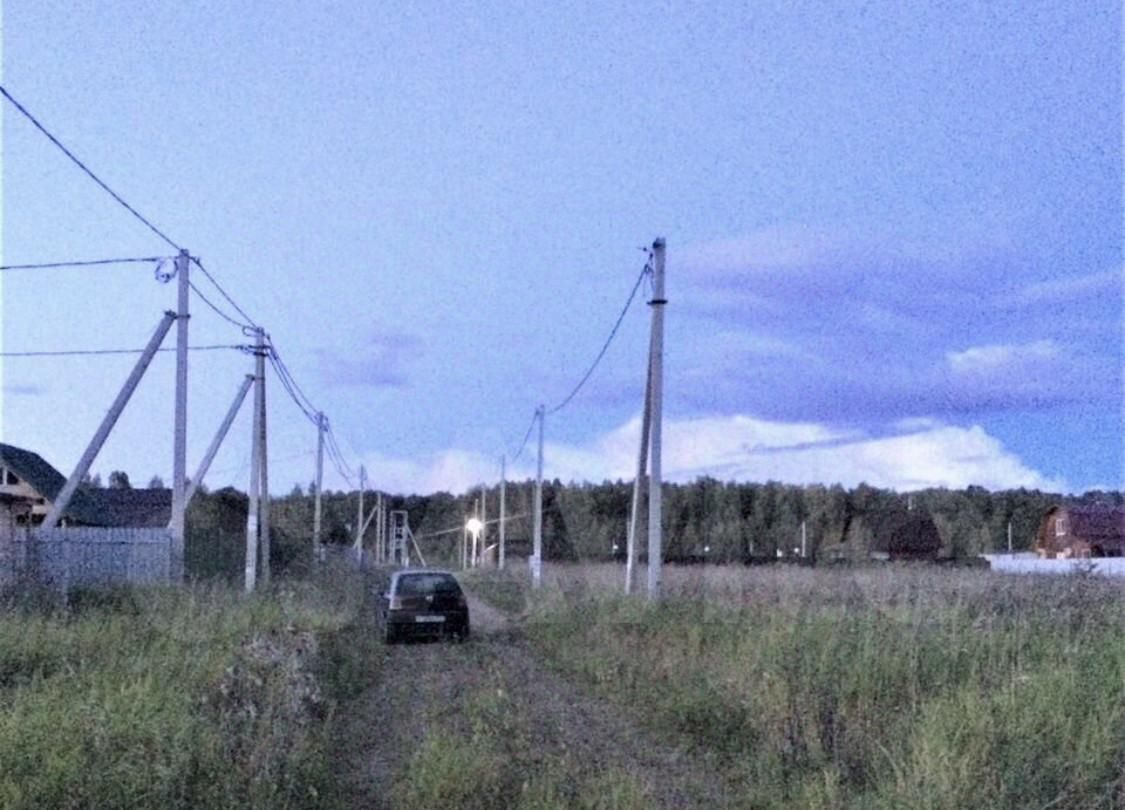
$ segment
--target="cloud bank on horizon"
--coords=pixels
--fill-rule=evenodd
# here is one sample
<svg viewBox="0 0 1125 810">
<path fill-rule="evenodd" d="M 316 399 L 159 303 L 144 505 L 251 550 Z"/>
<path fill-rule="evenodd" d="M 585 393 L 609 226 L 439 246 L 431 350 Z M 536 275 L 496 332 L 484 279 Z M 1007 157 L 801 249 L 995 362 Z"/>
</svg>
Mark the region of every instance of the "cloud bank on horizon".
<svg viewBox="0 0 1125 810">
<path fill-rule="evenodd" d="M 725 481 L 772 481 L 800 485 L 824 483 L 853 487 L 861 483 L 902 491 L 936 487 L 959 488 L 976 485 L 992 489 L 1025 488 L 1059 492 L 1071 490 L 1066 481 L 1044 475 L 1032 469 L 979 426 L 964 428 L 929 420 L 902 420 L 881 436 L 857 430 L 842 430 L 816 423 L 780 423 L 742 415 L 666 421 L 664 440 L 665 480 L 683 483 L 705 476 Z M 498 478 L 498 459 L 456 448 L 421 459 L 405 460 L 370 454 L 363 460 L 370 478 L 380 488 L 399 493 L 463 492 L 484 482 L 494 483 Z M 545 477 L 566 482 L 630 480 L 635 476 L 640 428 L 640 415 L 584 444 L 545 443 Z M 508 470 L 510 481 L 535 477 L 534 456 L 526 455 Z"/>
</svg>

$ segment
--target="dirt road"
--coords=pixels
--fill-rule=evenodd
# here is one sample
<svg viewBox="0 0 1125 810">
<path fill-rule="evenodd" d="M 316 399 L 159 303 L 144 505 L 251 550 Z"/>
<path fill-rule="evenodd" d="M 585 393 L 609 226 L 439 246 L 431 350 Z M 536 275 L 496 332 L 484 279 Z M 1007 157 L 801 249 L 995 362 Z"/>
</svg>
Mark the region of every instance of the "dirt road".
<svg viewBox="0 0 1125 810">
<path fill-rule="evenodd" d="M 470 741 L 479 738 L 482 713 L 489 723 L 509 724 L 518 749 L 511 752 L 511 766 L 534 773 L 547 768 L 576 783 L 597 779 L 600 773 L 624 773 L 642 787 L 654 807 L 681 808 L 721 807 L 727 803 L 720 787 L 706 777 L 710 768 L 683 748 L 652 737 L 619 709 L 579 689 L 539 661 L 516 628 L 500 612 L 470 596 L 473 636 L 467 643 L 411 643 L 387 647 L 381 681 L 351 706 L 342 731 L 349 740 L 349 754 L 342 777 L 355 807 L 393 808 L 392 790 L 424 740 L 434 732 Z"/>
</svg>

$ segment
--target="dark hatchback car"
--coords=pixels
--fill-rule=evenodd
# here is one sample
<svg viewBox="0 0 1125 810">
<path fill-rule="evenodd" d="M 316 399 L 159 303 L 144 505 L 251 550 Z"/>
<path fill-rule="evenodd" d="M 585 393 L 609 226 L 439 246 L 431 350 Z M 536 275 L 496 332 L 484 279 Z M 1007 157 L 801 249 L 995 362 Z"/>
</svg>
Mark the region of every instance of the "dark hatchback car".
<svg viewBox="0 0 1125 810">
<path fill-rule="evenodd" d="M 427 569 L 408 569 L 393 573 L 381 601 L 382 627 L 385 642 L 391 643 L 408 638 L 438 638 L 447 637 L 462 640 L 468 637 L 470 628 L 469 610 L 465 596 L 455 577 L 447 571 Z"/>
</svg>

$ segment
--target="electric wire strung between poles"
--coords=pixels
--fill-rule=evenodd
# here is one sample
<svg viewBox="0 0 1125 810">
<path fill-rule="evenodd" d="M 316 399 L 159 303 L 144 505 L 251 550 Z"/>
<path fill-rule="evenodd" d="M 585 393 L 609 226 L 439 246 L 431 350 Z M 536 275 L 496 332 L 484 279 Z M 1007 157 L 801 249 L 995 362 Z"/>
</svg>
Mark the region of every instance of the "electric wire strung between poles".
<svg viewBox="0 0 1125 810">
<path fill-rule="evenodd" d="M 26 118 L 79 168 L 118 203 L 167 244 L 178 252 L 182 250 L 181 246 L 154 224 L 108 185 L 54 135 L 1 84 L 0 93 Z M 198 267 L 224 298 L 246 322 L 253 326 L 258 325 L 234 300 L 218 282 L 197 257 L 191 257 L 191 261 Z M 213 309 L 225 318 L 238 326 L 244 326 L 218 310 L 196 287 L 192 285 L 197 294 Z M 58 263 L 50 266 L 81 266 L 80 264 Z M 160 261 L 161 256 L 149 261 Z M 39 269 L 30 267 L 21 269 Z M 2 269 L 17 269 L 6 267 Z"/>
<path fill-rule="evenodd" d="M 623 308 L 614 325 L 608 337 L 588 370 L 571 392 L 560 403 L 545 411 L 545 415 L 553 415 L 567 406 L 579 392 L 592 375 L 605 355 L 635 298 L 643 280 L 651 272 L 651 268 L 647 262 L 638 277 Z"/>
<path fill-rule="evenodd" d="M 89 177 L 150 230 L 178 252 L 183 249 L 148 219 L 141 214 L 103 181 L 63 144 L 18 101 L 14 98 L 4 86 L 0 84 L 0 93 L 27 119 Z"/>
<path fill-rule="evenodd" d="M 0 265 L 0 271 L 23 270 L 31 270 L 86 267 L 136 263 L 157 263 L 165 260 L 169 257 L 130 257 L 126 258 L 118 258 L 76 261 L 68 261 L 41 263 Z"/>
<path fill-rule="evenodd" d="M 101 349 L 79 350 L 39 351 L 15 352 L 0 352 L 0 357 L 10 358 L 27 357 L 59 357 L 82 356 L 142 354 L 146 349 Z M 253 348 L 244 345 L 232 344 L 215 344 L 209 345 L 188 346 L 187 351 L 239 350 L 244 351 Z M 155 350 L 157 352 L 173 352 L 177 350 L 173 347 L 163 347 Z"/>
</svg>

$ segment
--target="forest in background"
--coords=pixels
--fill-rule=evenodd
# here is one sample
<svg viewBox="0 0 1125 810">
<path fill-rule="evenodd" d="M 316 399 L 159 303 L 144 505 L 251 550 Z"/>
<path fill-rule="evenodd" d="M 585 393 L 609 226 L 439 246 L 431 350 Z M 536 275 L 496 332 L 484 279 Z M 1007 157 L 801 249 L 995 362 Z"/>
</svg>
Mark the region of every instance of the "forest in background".
<svg viewBox="0 0 1125 810">
<path fill-rule="evenodd" d="M 865 558 L 872 540 L 872 528 L 881 516 L 911 508 L 930 514 L 943 541 L 939 557 L 962 558 L 1007 549 L 1010 523 L 1013 551 L 1030 550 L 1043 513 L 1054 505 L 1125 504 L 1125 493 L 1098 491 L 1072 496 L 1023 489 L 992 492 L 975 485 L 965 489 L 928 489 L 905 494 L 861 484 L 856 487 L 725 482 L 702 477 L 691 483 L 663 485 L 665 559 L 675 562 L 751 562 L 795 555 L 801 544 L 801 523 L 805 523 L 807 557 L 813 561 L 835 557 Z M 557 479 L 543 483 L 543 538 L 545 559 L 604 561 L 623 557 L 633 486 L 631 482 L 565 484 Z M 198 575 L 240 575 L 244 557 L 247 495 L 233 488 L 198 492 L 188 511 L 188 565 Z M 476 511 L 480 488 L 461 495 L 439 492 L 428 495 L 384 495 L 387 510 L 407 510 L 412 531 L 429 562 L 448 563 L 459 558 L 460 528 Z M 271 499 L 272 565 L 279 570 L 306 565 L 311 558 L 314 495 L 296 486 L 288 495 Z M 534 481 L 509 482 L 506 487 L 507 549 L 515 557 L 529 553 Z M 327 544 L 352 544 L 357 520 L 358 491 L 324 493 L 322 497 L 322 538 Z M 499 485 L 485 489 L 488 521 L 499 517 Z M 369 512 L 376 503 L 376 491 L 364 491 L 364 509 Z M 487 542 L 496 541 L 499 527 L 490 522 Z M 369 548 L 376 538 L 373 523 L 364 536 Z"/>
</svg>

